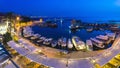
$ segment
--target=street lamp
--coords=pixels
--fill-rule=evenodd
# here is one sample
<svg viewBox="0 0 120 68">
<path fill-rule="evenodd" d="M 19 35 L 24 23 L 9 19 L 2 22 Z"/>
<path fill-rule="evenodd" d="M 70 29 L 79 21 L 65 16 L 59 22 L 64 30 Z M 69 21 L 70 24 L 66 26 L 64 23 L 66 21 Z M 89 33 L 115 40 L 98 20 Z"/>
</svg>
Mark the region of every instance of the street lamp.
<svg viewBox="0 0 120 68">
<path fill-rule="evenodd" d="M 16 16 L 16 20 L 19 21 L 20 19 L 19 15 L 17 18 Z"/>
</svg>

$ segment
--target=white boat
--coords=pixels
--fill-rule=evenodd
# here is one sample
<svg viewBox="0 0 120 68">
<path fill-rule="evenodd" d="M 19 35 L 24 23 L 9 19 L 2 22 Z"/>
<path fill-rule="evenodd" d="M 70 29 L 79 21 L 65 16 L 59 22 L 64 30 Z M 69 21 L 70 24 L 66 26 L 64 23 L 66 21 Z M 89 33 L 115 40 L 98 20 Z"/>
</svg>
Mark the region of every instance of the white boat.
<svg viewBox="0 0 120 68">
<path fill-rule="evenodd" d="M 98 35 L 100 36 L 96 36 L 96 38 L 101 40 L 106 41 L 109 39 L 107 35 L 106 36 L 102 35 Z"/>
<path fill-rule="evenodd" d="M 82 41 L 81 41 L 79 37 L 74 36 L 73 38 L 72 36 L 72 42 L 76 49 L 77 50 L 82 50 L 86 48 L 85 43 Z"/>
<path fill-rule="evenodd" d="M 44 40 L 40 39 L 36 42 L 39 43 L 44 42 L 42 41 Z"/>
<path fill-rule="evenodd" d="M 93 28 L 88 28 L 85 30 L 89 32 L 93 31 Z"/>
<path fill-rule="evenodd" d="M 57 45 L 57 41 L 52 41 L 51 44 L 52 47 L 56 47 Z"/>
<path fill-rule="evenodd" d="M 100 48 L 104 48 L 105 46 L 104 47 L 103 42 L 100 41 L 95 38 L 90 38 L 93 42 L 94 45 Z"/>
<path fill-rule="evenodd" d="M 91 40 L 86 40 L 86 44 L 87 50 L 92 51 L 93 51 L 93 45 Z"/>
<path fill-rule="evenodd" d="M 68 48 L 71 49 L 73 48 L 73 43 L 72 45 L 71 39 L 68 39 Z"/>
<path fill-rule="evenodd" d="M 52 38 L 48 38 L 50 39 L 45 39 L 43 43 L 43 44 L 48 45 L 50 45 L 52 40 Z"/>
<path fill-rule="evenodd" d="M 40 37 L 41 40 L 42 38 L 43 42 L 46 38 L 44 37 Z"/>
<path fill-rule="evenodd" d="M 43 43 L 45 45 L 50 45 L 50 44 L 48 39 L 45 39 Z"/>
<path fill-rule="evenodd" d="M 111 40 L 115 40 L 116 34 L 117 33 L 107 33 L 107 35 Z"/>
<path fill-rule="evenodd" d="M 62 47 L 66 47 L 67 43 L 67 39 L 66 38 L 62 38 L 62 42 L 61 45 Z"/>
<path fill-rule="evenodd" d="M 60 37 L 58 40 L 58 46 L 61 46 L 62 40 Z"/>
<path fill-rule="evenodd" d="M 48 38 L 48 41 L 52 41 L 54 39 L 52 38 Z"/>
<path fill-rule="evenodd" d="M 38 38 L 38 37 L 33 36 L 29 39 L 34 40 Z"/>
<path fill-rule="evenodd" d="M 24 37 L 27 38 L 33 35 L 29 35 L 25 34 Z"/>
<path fill-rule="evenodd" d="M 38 38 L 42 35 L 38 34 L 35 34 L 32 36 L 38 37 Z"/>
</svg>

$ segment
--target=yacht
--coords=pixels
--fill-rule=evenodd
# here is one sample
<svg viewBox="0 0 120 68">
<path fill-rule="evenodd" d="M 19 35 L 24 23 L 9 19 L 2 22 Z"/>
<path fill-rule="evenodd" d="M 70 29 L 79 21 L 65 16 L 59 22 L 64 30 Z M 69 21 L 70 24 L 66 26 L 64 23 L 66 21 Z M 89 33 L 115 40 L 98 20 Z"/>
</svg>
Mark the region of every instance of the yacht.
<svg viewBox="0 0 120 68">
<path fill-rule="evenodd" d="M 43 43 L 43 44 L 48 45 L 50 45 L 52 40 L 52 38 L 48 38 L 50 39 L 45 39 Z"/>
<path fill-rule="evenodd" d="M 68 48 L 71 49 L 73 48 L 73 43 L 72 45 L 71 39 L 68 39 Z"/>
<path fill-rule="evenodd" d="M 55 40 L 51 42 L 51 46 L 54 47 L 58 46 L 57 45 L 57 40 L 56 42 Z"/>
<path fill-rule="evenodd" d="M 96 36 L 96 38 L 106 41 L 109 39 L 107 35 L 106 36 L 102 35 L 98 35 L 100 36 Z"/>
<path fill-rule="evenodd" d="M 50 45 L 50 43 L 48 39 L 45 39 L 43 43 L 45 45 Z"/>
<path fill-rule="evenodd" d="M 85 30 L 89 32 L 93 31 L 93 28 L 88 28 Z"/>
<path fill-rule="evenodd" d="M 54 39 L 52 38 L 48 38 L 48 41 L 52 41 Z"/>
<path fill-rule="evenodd" d="M 37 43 L 42 43 L 43 41 L 44 40 L 41 39 L 37 40 Z"/>
<path fill-rule="evenodd" d="M 80 38 L 76 36 L 75 36 L 73 37 L 72 38 L 72 42 L 76 49 L 77 50 L 84 50 L 86 47 L 84 42 L 80 40 Z"/>
<path fill-rule="evenodd" d="M 86 40 L 86 44 L 87 50 L 92 51 L 93 51 L 93 45 L 91 40 Z"/>
<path fill-rule="evenodd" d="M 62 40 L 60 37 L 58 40 L 58 46 L 61 46 Z"/>
<path fill-rule="evenodd" d="M 33 35 L 29 35 L 25 34 L 24 37 L 27 38 L 32 36 Z"/>
<path fill-rule="evenodd" d="M 67 38 L 62 38 L 62 41 L 61 45 L 62 47 L 66 47 L 67 43 L 66 45 L 67 41 Z"/>
<path fill-rule="evenodd" d="M 44 37 L 40 37 L 41 40 L 42 38 L 43 42 L 46 38 Z"/>
<path fill-rule="evenodd" d="M 111 40 L 115 40 L 116 34 L 117 33 L 107 33 L 107 35 Z"/>
<path fill-rule="evenodd" d="M 37 43 L 41 43 L 47 38 L 43 37 L 40 37 L 37 41 Z"/>
<path fill-rule="evenodd" d="M 95 38 L 90 38 L 90 40 L 92 40 L 94 45 L 100 48 L 104 48 L 105 46 L 104 47 L 103 42 L 100 41 Z"/>
<path fill-rule="evenodd" d="M 34 40 L 38 38 L 35 36 L 33 36 L 29 39 Z"/>
<path fill-rule="evenodd" d="M 39 34 L 34 34 L 34 36 L 39 38 L 41 35 Z"/>
</svg>

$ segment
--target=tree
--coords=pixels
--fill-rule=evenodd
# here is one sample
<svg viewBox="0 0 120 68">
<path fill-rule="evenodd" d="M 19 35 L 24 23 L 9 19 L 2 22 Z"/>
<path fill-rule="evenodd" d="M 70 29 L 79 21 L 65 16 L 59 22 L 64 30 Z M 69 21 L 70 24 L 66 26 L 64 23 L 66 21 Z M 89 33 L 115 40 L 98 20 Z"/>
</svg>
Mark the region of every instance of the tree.
<svg viewBox="0 0 120 68">
<path fill-rule="evenodd" d="M 10 41 L 11 40 L 12 40 L 11 34 L 7 32 L 7 33 L 3 35 L 3 44 L 8 44 L 6 43 Z"/>
</svg>

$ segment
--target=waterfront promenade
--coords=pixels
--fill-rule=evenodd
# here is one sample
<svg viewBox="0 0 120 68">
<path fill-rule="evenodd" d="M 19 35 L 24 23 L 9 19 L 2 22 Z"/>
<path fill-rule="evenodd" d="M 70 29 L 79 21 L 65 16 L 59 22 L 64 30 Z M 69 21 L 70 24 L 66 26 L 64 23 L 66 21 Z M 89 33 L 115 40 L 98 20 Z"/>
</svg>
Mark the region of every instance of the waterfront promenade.
<svg viewBox="0 0 120 68">
<path fill-rule="evenodd" d="M 120 49 L 119 45 L 120 47 L 120 38 L 118 37 L 113 44 L 113 46 L 108 49 L 102 51 L 90 52 L 84 52 L 78 51 L 80 52 L 75 52 L 68 54 L 64 56 L 61 56 L 55 55 L 59 53 L 59 51 L 58 50 L 47 47 L 48 48 L 44 47 L 38 47 L 36 46 L 32 43 L 27 40 L 22 38 L 19 40 L 22 44 L 15 43 L 14 41 L 11 41 L 8 43 L 9 45 L 10 46 L 16 50 L 22 55 L 25 56 L 33 61 L 38 62 L 36 63 L 44 64 L 44 65 L 53 67 L 58 68 L 67 68 L 65 67 L 72 68 L 92 68 L 94 67 L 94 63 L 92 63 L 93 59 L 95 62 L 96 63 L 97 63 L 102 66 L 103 65 L 105 64 L 116 55 L 120 52 L 119 49 Z"/>
</svg>

